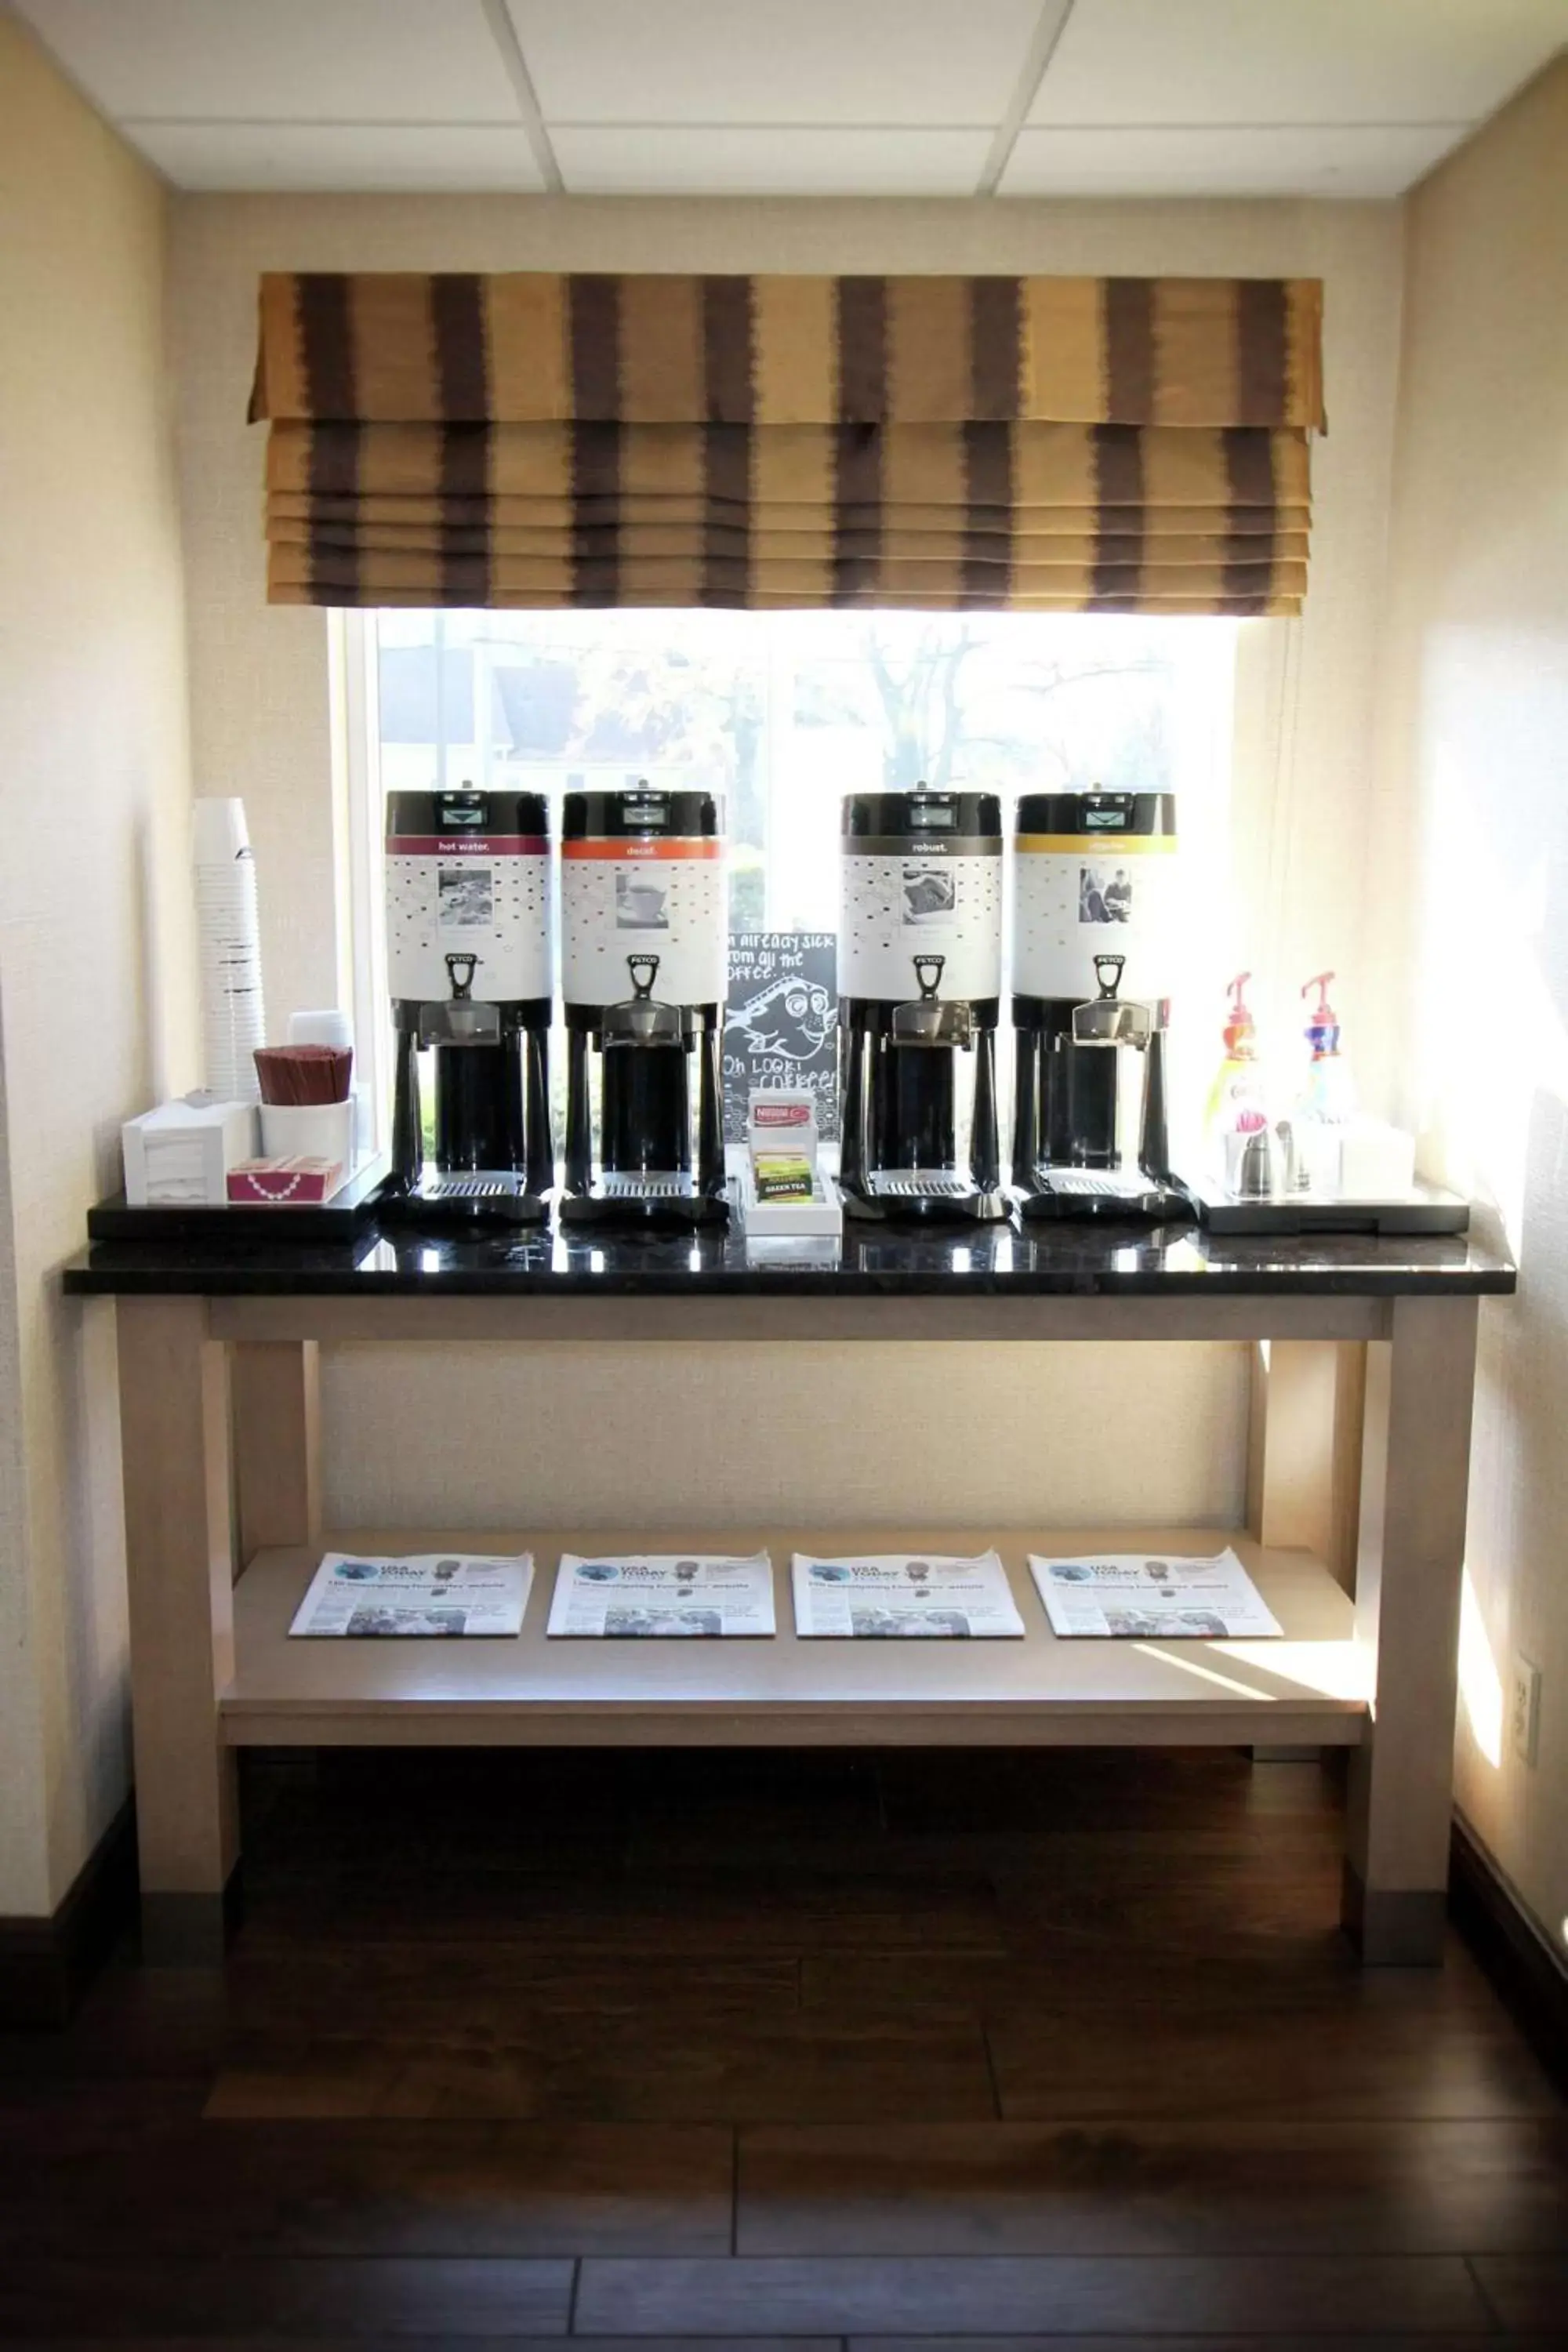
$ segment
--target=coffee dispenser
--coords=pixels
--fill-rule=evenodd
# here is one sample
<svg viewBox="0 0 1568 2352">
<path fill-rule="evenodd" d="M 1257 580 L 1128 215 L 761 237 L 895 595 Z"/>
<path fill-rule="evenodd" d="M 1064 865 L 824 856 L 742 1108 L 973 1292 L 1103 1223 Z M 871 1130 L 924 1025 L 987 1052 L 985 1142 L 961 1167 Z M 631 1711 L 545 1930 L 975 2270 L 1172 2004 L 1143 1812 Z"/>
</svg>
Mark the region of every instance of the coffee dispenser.
<svg viewBox="0 0 1568 2352">
<path fill-rule="evenodd" d="M 1003 837 L 999 800 L 993 794 L 921 786 L 911 791 L 852 794 L 843 802 L 838 970 L 841 1108 L 840 1187 L 848 1214 L 879 1219 L 992 1220 L 1005 1217 L 996 1116 L 994 1048 L 1001 985 Z M 972 1055 L 973 1083 L 967 1137 L 960 1140 L 960 1063 Z"/>
<path fill-rule="evenodd" d="M 457 792 L 395 792 L 388 795 L 385 838 L 386 934 L 395 1061 L 392 1171 L 383 1197 L 392 1214 L 400 1203 L 423 1224 L 540 1221 L 553 1175 L 547 1062 L 551 1012 L 551 863 L 547 803 L 539 793 L 475 790 L 466 785 Z M 434 1059 L 433 1165 L 426 1166 L 418 1055 L 426 1047 Z"/>
<path fill-rule="evenodd" d="M 563 824 L 563 986 L 568 1051 L 568 1098 L 562 1223 L 685 1228 L 727 1219 L 720 1051 L 727 988 L 728 937 L 722 803 L 704 790 L 658 790 L 641 783 L 625 791 L 573 791 L 564 797 Z"/>
<path fill-rule="evenodd" d="M 1016 1043 L 1013 1174 L 1026 1216 L 1109 1216 L 1159 1221 L 1194 1214 L 1189 1196 L 1169 1169 L 1166 1105 L 1171 969 L 1175 927 L 1176 831 L 1173 796 L 1165 793 L 1098 791 L 1026 795 L 1018 803 L 1015 864 L 1013 1012 Z"/>
</svg>

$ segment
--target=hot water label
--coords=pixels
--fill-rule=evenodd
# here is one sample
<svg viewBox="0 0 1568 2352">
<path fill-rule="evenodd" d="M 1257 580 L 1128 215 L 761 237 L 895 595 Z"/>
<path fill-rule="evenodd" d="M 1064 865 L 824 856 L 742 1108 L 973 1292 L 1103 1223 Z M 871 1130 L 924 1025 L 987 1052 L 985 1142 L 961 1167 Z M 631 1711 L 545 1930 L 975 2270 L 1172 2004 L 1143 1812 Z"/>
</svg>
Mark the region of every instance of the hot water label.
<svg viewBox="0 0 1568 2352">
<path fill-rule="evenodd" d="M 716 838 L 696 836 L 643 841 L 623 837 L 568 839 L 563 843 L 562 886 L 563 997 L 571 1004 L 601 1005 L 626 1001 L 634 992 L 627 959 L 656 956 L 659 964 L 650 992 L 656 1001 L 690 1005 L 725 1002 L 728 920 L 724 844 Z"/>
<path fill-rule="evenodd" d="M 859 855 L 849 849 L 842 857 L 837 982 L 840 996 L 898 1002 L 915 1000 L 923 992 L 915 961 L 920 958 L 929 981 L 931 959 L 942 959 L 934 993 L 940 1001 L 991 999 L 1001 993 L 1002 862 L 1000 840 L 981 855 L 940 842 L 911 841 L 893 854 Z"/>
<path fill-rule="evenodd" d="M 470 992 L 477 1001 L 508 1003 L 532 1001 L 551 995 L 552 877 L 548 845 L 542 837 L 518 835 L 389 835 L 385 866 L 388 972 L 393 997 L 428 1002 L 447 1001 L 454 992 L 447 955 L 475 958 Z"/>
</svg>

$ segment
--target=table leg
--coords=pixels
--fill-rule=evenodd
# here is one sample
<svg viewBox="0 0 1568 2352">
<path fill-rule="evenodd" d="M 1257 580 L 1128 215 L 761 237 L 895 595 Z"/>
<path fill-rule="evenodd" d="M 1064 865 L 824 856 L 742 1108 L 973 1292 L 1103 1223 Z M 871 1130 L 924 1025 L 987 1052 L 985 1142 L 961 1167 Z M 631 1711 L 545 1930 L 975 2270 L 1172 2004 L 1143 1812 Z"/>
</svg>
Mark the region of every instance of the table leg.
<svg viewBox="0 0 1568 2352">
<path fill-rule="evenodd" d="M 1309 1549 L 1319 1556 L 1347 1591 L 1353 1586 L 1358 1528 L 1364 1384 L 1363 1342 L 1278 1340 L 1258 1349 L 1253 1364 L 1247 1475 L 1247 1523 L 1250 1532 L 1266 1546 Z"/>
<path fill-rule="evenodd" d="M 1257 1348 L 1252 1366 L 1247 1475 L 1247 1527 L 1257 1539 L 1268 1546 L 1316 1552 L 1346 1591 L 1353 1590 L 1363 1441 L 1365 1347 L 1358 1342 L 1278 1340 Z M 1302 1761 L 1321 1755 L 1321 1748 L 1254 1743 L 1250 1751 L 1254 1762 Z"/>
<path fill-rule="evenodd" d="M 234 1550 L 231 1523 L 228 1370 L 226 1349 L 207 1337 L 207 1303 L 200 1298 L 125 1297 L 117 1301 L 117 1313 L 137 1817 L 144 1958 L 172 1964 L 222 1957 L 228 1892 L 239 1853 L 235 1759 L 221 1739 L 216 1695 L 232 1675 Z"/>
<path fill-rule="evenodd" d="M 1343 1911 L 1345 1925 L 1368 1964 L 1435 1964 L 1441 1959 L 1446 1918 L 1461 1587 L 1465 1541 L 1478 1309 L 1474 1298 L 1398 1298 L 1392 1307 L 1392 1339 L 1368 1347 L 1365 1441 L 1356 1593 L 1358 1638 L 1375 1654 L 1374 1714 L 1363 1747 L 1352 1756 Z"/>
<path fill-rule="evenodd" d="M 247 1564 L 262 1547 L 319 1546 L 321 1527 L 319 1414 L 319 1347 L 315 1341 L 240 1343 L 233 1349 L 232 1367 L 240 1563 Z"/>
</svg>

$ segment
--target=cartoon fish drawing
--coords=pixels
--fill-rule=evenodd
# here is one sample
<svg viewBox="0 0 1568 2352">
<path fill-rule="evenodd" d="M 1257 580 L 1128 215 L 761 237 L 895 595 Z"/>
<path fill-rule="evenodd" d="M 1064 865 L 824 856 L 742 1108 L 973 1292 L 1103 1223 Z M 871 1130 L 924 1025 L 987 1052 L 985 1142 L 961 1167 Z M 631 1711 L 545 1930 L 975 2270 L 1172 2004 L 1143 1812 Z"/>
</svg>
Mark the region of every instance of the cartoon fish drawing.
<svg viewBox="0 0 1568 2352">
<path fill-rule="evenodd" d="M 830 990 L 798 974 L 784 975 L 771 982 L 745 1003 L 729 1010 L 725 1027 L 743 1033 L 745 1048 L 751 1054 L 772 1054 L 802 1062 L 815 1058 L 836 1025 L 837 1009 Z"/>
</svg>

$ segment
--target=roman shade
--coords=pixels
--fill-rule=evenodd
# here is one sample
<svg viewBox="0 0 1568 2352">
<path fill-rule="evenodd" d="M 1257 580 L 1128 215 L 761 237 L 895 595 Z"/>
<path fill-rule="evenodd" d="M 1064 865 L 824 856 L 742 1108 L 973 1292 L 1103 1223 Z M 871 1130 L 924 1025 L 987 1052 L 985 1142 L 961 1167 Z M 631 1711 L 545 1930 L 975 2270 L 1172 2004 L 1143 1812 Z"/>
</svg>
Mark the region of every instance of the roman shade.
<svg viewBox="0 0 1568 2352">
<path fill-rule="evenodd" d="M 266 501 L 270 600 L 332 605 L 797 607 L 858 605 L 1256 614 L 1297 613 L 1307 583 L 1310 433 L 1321 426 L 1321 287 L 1316 281 L 1113 278 L 276 274 L 263 278 L 253 418 L 269 421 Z"/>
</svg>

